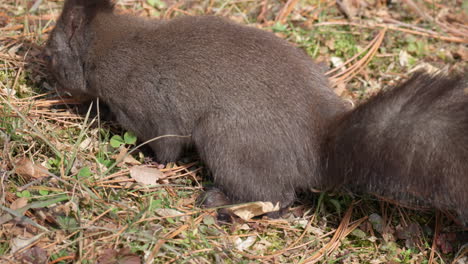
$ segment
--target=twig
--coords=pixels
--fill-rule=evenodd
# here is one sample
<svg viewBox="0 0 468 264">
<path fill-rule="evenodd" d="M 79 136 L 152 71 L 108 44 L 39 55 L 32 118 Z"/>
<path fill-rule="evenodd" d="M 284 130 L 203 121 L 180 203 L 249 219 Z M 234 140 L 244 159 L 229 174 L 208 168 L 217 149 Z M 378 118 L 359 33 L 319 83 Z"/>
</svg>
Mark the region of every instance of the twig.
<svg viewBox="0 0 468 264">
<path fill-rule="evenodd" d="M 428 264 L 430 264 L 434 263 L 434 256 L 436 249 L 438 236 L 439 236 L 441 224 L 440 225 L 440 220 L 441 216 L 439 211 L 437 211 L 436 216 L 436 220 L 434 234 L 431 250 L 430 256 L 429 259 Z"/>
<path fill-rule="evenodd" d="M 288 0 L 279 13 L 275 20 L 277 22 L 279 22 L 283 24 L 285 23 L 286 19 L 289 15 L 293 9 L 296 4 L 297 4 L 298 0 Z"/>
<path fill-rule="evenodd" d="M 353 22 L 343 21 L 333 21 L 331 22 L 323 22 L 314 24 L 314 26 L 339 26 L 344 25 L 353 26 L 372 29 L 376 27 L 381 27 L 386 28 L 390 30 L 398 31 L 411 34 L 423 36 L 437 39 L 450 42 L 461 43 L 468 44 L 468 38 L 450 37 L 442 36 L 434 34 L 431 34 L 414 30 L 411 30 L 392 25 L 382 23 L 374 24 L 376 25 L 362 24 Z"/>
</svg>

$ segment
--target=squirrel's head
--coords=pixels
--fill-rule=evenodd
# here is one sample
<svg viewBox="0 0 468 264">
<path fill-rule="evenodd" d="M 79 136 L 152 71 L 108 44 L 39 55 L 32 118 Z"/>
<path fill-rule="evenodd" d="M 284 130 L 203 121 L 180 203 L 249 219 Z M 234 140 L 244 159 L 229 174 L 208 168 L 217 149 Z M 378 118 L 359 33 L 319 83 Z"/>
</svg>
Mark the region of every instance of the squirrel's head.
<svg viewBox="0 0 468 264">
<path fill-rule="evenodd" d="M 113 5 L 110 0 L 66 0 L 61 14 L 57 22 L 55 27 L 51 33 L 43 52 L 43 56 L 46 62 L 50 73 L 57 81 L 60 89 L 75 95 L 85 95 L 89 93 L 86 81 L 85 70 L 89 45 L 92 39 L 92 33 L 89 29 L 90 23 L 99 12 L 113 12 Z"/>
</svg>

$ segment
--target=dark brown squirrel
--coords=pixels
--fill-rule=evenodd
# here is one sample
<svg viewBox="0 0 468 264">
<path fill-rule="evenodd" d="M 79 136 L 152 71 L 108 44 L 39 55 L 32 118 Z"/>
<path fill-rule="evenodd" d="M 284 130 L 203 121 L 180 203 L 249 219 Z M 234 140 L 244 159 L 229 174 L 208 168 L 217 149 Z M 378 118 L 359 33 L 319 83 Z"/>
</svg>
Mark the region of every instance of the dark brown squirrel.
<svg viewBox="0 0 468 264">
<path fill-rule="evenodd" d="M 207 203 L 213 205 L 224 198 L 231 203 L 257 201 L 279 202 L 282 210 L 294 202 L 297 193 L 314 188 L 329 189 L 345 185 L 360 191 L 366 191 L 398 199 L 412 199 L 427 202 L 436 208 L 455 210 L 464 220 L 468 220 L 468 100 L 466 79 L 436 75 L 418 74 L 398 87 L 379 94 L 353 110 L 331 90 L 322 70 L 302 51 L 271 33 L 215 17 L 186 17 L 169 20 L 152 20 L 113 13 L 113 4 L 108 0 L 66 0 L 62 13 L 48 41 L 45 51 L 50 70 L 62 89 L 75 95 L 99 98 L 105 102 L 124 128 L 134 131 L 140 139 L 146 140 L 163 135 L 190 135 L 190 138 L 165 138 L 149 143 L 160 162 L 175 161 L 189 148 L 194 148 L 212 173 L 215 185 L 226 197 L 219 198 L 219 192 Z"/>
</svg>

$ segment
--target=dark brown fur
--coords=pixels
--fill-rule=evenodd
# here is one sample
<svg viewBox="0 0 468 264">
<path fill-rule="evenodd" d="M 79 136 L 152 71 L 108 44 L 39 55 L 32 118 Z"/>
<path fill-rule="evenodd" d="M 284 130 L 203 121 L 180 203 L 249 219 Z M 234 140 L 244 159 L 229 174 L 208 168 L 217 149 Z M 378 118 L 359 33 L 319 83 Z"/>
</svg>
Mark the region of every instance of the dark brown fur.
<svg viewBox="0 0 468 264">
<path fill-rule="evenodd" d="M 93 12 L 75 0 L 69 0 L 48 43 L 46 53 L 51 56 L 51 71 L 63 88 L 75 94 L 83 94 L 101 98 L 116 116 L 119 123 L 127 129 L 132 130 L 143 140 L 166 134 L 191 135 L 191 139 L 167 138 L 150 143 L 159 161 L 176 161 L 187 147 L 194 146 L 212 173 L 216 184 L 233 202 L 260 201 L 281 202 L 282 207 L 287 207 L 294 201 L 296 191 L 306 189 L 316 184 L 315 176 L 319 174 L 320 155 L 318 151 L 326 125 L 340 112 L 344 111 L 344 104 L 328 87 L 327 81 L 319 69 L 303 52 L 270 33 L 215 17 L 186 17 L 168 21 L 155 21 L 129 16 L 116 15 L 108 10 L 102 10 L 93 16 L 86 15 Z M 68 24 L 75 24 L 75 28 L 67 28 Z"/>
<path fill-rule="evenodd" d="M 324 186 L 329 188 L 338 184 L 348 186 L 360 191 L 369 192 L 404 202 L 415 202 L 440 208 L 456 210 L 463 219 L 468 220 L 468 79 L 418 73 L 395 88 L 380 93 L 339 119 L 332 125 L 328 134 L 328 140 L 324 146 L 325 171 Z"/>
<path fill-rule="evenodd" d="M 386 189 L 387 178 L 380 178 L 377 174 L 395 172 L 393 186 L 383 193 L 394 194 L 393 190 L 409 182 L 408 168 L 379 168 L 375 173 L 360 175 L 340 174 L 341 170 L 354 166 L 350 157 L 345 155 L 351 144 L 385 146 L 380 137 L 357 141 L 354 135 L 347 137 L 347 129 L 353 127 L 352 121 L 370 124 L 379 119 L 378 111 L 382 111 L 382 118 L 388 118 L 386 111 L 396 112 L 398 108 L 392 108 L 391 103 L 379 104 L 386 97 L 392 97 L 392 91 L 371 101 L 348 117 L 331 132 L 336 138 L 330 140 L 330 152 L 322 150 L 328 127 L 347 112 L 346 104 L 331 91 L 321 70 L 305 53 L 270 33 L 214 17 L 187 17 L 166 21 L 150 20 L 129 16 L 113 14 L 111 5 L 105 0 L 68 0 L 46 47 L 51 71 L 63 89 L 75 94 L 101 98 L 110 108 L 122 126 L 133 131 L 143 140 L 166 134 L 191 135 L 191 139 L 165 138 L 150 144 L 161 162 L 178 160 L 186 148 L 195 147 L 201 158 L 212 172 L 216 186 L 224 192 L 231 202 L 265 201 L 278 202 L 286 209 L 294 200 L 296 193 L 316 186 L 334 185 L 340 180 L 356 177 L 356 183 L 375 183 L 382 188 L 370 188 L 370 191 Z M 437 107 L 449 114 L 454 111 L 452 102 L 445 99 L 446 107 L 435 100 L 415 100 L 410 108 L 416 111 L 422 109 L 429 112 Z M 457 172 L 439 175 L 441 181 L 466 182 L 459 172 L 468 168 L 455 165 L 446 158 L 438 163 L 449 171 L 456 168 Z M 439 130 L 457 131 L 468 123 L 457 114 Z M 448 139 L 445 135 L 421 130 L 422 138 L 439 143 Z M 403 116 L 399 117 L 427 126 L 425 116 Z M 375 170 L 357 158 L 355 165 L 362 171 Z M 399 136 L 400 125 L 389 130 L 391 139 Z M 359 119 L 360 111 L 373 113 L 368 121 Z M 446 201 L 466 204 L 466 200 L 458 195 Z M 385 158 L 385 149 L 376 149 L 378 159 Z M 413 178 L 425 173 L 425 166 L 420 166 Z M 395 97 L 400 97 L 399 90 L 409 93 L 410 88 L 394 90 Z M 434 186 L 423 184 L 424 191 L 433 192 Z M 324 159 L 337 168 L 331 169 L 323 165 Z M 459 106 L 466 106 L 466 100 L 453 102 Z M 456 149 L 454 155 L 467 154 Z M 336 178 L 326 181 L 328 173 Z M 397 149 L 403 144 L 403 140 L 393 147 Z M 437 206 L 444 206 L 448 203 L 433 203 Z M 373 158 L 370 153 L 362 153 L 368 158 Z M 427 163 L 423 157 L 417 162 Z M 443 192 L 453 192 L 445 187 Z M 340 145 L 347 146 L 340 152 Z M 441 156 L 446 151 L 435 154 Z M 361 154 L 351 153 L 355 157 Z"/>
</svg>

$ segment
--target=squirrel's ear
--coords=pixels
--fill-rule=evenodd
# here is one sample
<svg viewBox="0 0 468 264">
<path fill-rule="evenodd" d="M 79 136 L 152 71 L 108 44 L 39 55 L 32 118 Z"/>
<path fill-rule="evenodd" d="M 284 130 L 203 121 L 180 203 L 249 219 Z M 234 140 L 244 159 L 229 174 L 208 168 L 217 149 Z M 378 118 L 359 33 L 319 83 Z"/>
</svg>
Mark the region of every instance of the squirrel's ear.
<svg viewBox="0 0 468 264">
<path fill-rule="evenodd" d="M 83 28 L 83 26 L 89 22 L 99 13 L 105 13 L 112 12 L 114 8 L 114 4 L 109 0 L 66 0 L 63 9 L 61 16 L 59 20 L 64 24 L 64 29 L 70 37 L 74 34 L 76 30 Z"/>
<path fill-rule="evenodd" d="M 93 18 L 97 13 L 102 12 L 112 12 L 114 8 L 114 4 L 109 0 L 66 0 L 63 9 L 62 16 L 69 17 L 73 15 L 77 17 L 81 17 L 83 19 L 89 20 Z"/>
<path fill-rule="evenodd" d="M 112 11 L 114 5 L 111 0 L 66 0 L 64 6 L 64 11 L 69 10 L 75 8 L 82 8 L 87 11 Z"/>
</svg>

